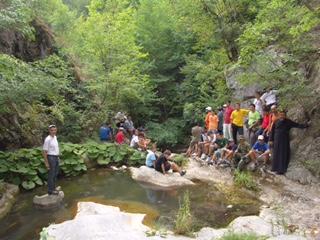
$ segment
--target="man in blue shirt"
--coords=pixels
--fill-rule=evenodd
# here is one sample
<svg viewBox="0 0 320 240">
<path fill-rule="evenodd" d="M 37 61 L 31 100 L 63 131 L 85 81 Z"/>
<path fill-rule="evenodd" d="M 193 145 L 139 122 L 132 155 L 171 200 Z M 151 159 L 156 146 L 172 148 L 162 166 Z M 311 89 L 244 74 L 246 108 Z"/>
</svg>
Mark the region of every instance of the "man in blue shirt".
<svg viewBox="0 0 320 240">
<path fill-rule="evenodd" d="M 251 161 L 258 162 L 256 161 L 262 159 L 265 165 L 268 161 L 270 152 L 268 144 L 264 142 L 264 137 L 263 135 L 259 135 L 258 137 L 258 141 L 254 144 L 251 150 L 248 154 L 247 156 L 249 157 Z"/>
<path fill-rule="evenodd" d="M 104 123 L 100 128 L 99 132 L 99 136 L 101 141 L 104 142 L 110 141 L 112 138 L 112 130 L 111 126 L 106 123 Z"/>
<path fill-rule="evenodd" d="M 147 150 L 148 153 L 146 157 L 146 163 L 145 161 L 146 166 L 151 168 L 155 168 L 155 163 L 157 159 L 157 157 L 155 153 L 157 148 L 155 143 L 154 145 L 153 143 L 152 148 L 153 149 Z"/>
</svg>

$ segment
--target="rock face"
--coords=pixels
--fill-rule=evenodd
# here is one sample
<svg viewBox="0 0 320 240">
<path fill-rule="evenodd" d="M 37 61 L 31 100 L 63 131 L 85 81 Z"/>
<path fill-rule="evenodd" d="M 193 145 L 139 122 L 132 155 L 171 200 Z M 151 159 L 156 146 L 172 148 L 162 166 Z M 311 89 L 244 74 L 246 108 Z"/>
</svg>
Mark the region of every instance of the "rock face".
<svg viewBox="0 0 320 240">
<path fill-rule="evenodd" d="M 132 167 L 130 169 L 132 176 L 133 179 L 140 182 L 150 184 L 160 188 L 174 188 L 178 187 L 194 185 L 194 183 L 190 180 L 184 177 L 182 177 L 177 173 L 170 173 L 166 175 L 164 175 L 161 173 L 151 168 L 149 168 L 145 166 L 141 166 L 140 168 L 136 168 Z"/>
<path fill-rule="evenodd" d="M 136 214 L 121 212 L 119 208 L 117 207 L 103 205 L 91 202 L 78 202 L 78 212 L 76 216 L 73 220 L 67 221 L 60 224 L 54 224 L 44 229 L 46 239 L 65 240 L 65 239 L 72 240 L 107 240 L 111 239 L 122 240 L 159 240 L 164 238 L 158 234 L 151 236 L 147 236 L 147 232 L 151 229 L 141 223 L 146 215 L 142 214 Z M 254 233 L 257 235 L 271 237 L 270 239 L 288 240 L 295 239 L 304 240 L 305 238 L 297 236 L 283 235 L 278 235 L 278 237 L 273 237 L 273 233 L 272 224 L 265 221 L 259 217 L 255 216 L 248 216 L 235 219 L 227 228 L 221 229 L 204 228 L 195 234 L 197 238 L 192 238 L 181 236 L 176 236 L 169 232 L 165 239 L 172 240 L 189 240 L 193 239 L 202 240 L 215 240 L 219 239 L 224 235 L 230 232 L 243 233 Z"/>
<path fill-rule="evenodd" d="M 41 196 L 36 195 L 33 199 L 33 202 L 36 207 L 42 209 L 49 209 L 57 207 L 60 205 L 64 197 L 64 192 L 60 190 L 58 195 L 50 195 L 46 194 Z"/>
<path fill-rule="evenodd" d="M 3 186 L 3 192 L 1 197 L 0 195 L 0 219 L 4 217 L 11 209 L 16 200 L 16 199 L 17 194 L 18 196 L 19 190 L 18 186 L 6 183 L 4 183 Z"/>
</svg>

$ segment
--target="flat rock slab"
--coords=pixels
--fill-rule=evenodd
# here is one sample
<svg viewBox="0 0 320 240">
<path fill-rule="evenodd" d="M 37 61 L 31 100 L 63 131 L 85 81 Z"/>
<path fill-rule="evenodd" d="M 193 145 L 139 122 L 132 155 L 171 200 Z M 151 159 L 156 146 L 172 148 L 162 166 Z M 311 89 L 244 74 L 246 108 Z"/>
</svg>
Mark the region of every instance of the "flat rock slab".
<svg viewBox="0 0 320 240">
<path fill-rule="evenodd" d="M 142 166 L 139 168 L 130 167 L 131 175 L 132 173 L 132 178 L 137 181 L 150 184 L 164 189 L 171 188 L 176 188 L 178 187 L 194 185 L 192 181 L 188 179 L 183 176 L 181 177 L 179 173 L 170 173 L 165 175 L 151 168 L 144 166 Z M 186 176 L 188 173 L 187 171 Z"/>
<path fill-rule="evenodd" d="M 91 202 L 78 202 L 78 212 L 76 216 L 73 220 L 68 221 L 58 224 L 50 225 L 46 230 L 49 238 L 57 240 L 109 240 L 113 239 L 118 240 L 163 240 L 160 236 L 147 237 L 146 232 L 150 229 L 142 223 L 145 214 L 136 214 L 121 212 L 118 207 L 108 206 Z M 168 239 L 179 240 L 192 240 L 189 238 L 177 236 L 172 236 Z"/>
<path fill-rule="evenodd" d="M 38 208 L 43 209 L 49 209 L 54 208 L 59 206 L 63 200 L 64 196 L 64 192 L 60 190 L 58 195 L 49 195 L 47 194 L 39 196 L 38 195 L 34 196 L 33 201 L 34 205 Z"/>
</svg>

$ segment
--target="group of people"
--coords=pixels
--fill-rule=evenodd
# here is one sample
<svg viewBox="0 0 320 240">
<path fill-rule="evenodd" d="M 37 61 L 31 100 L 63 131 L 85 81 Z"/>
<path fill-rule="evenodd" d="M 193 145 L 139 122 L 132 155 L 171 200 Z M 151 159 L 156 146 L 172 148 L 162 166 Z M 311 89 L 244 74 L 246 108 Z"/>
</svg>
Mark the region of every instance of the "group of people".
<svg viewBox="0 0 320 240">
<path fill-rule="evenodd" d="M 170 150 L 166 150 L 158 157 L 157 153 L 157 148 L 156 143 L 152 144 L 150 139 L 146 138 L 145 130 L 141 127 L 136 129 L 132 120 L 130 116 L 127 117 L 124 113 L 118 112 L 114 118 L 115 124 L 117 128 L 116 134 L 114 136 L 114 131 L 111 124 L 105 123 L 101 126 L 99 132 L 100 140 L 103 142 L 109 142 L 113 141 L 117 144 L 121 145 L 123 144 L 127 144 L 131 147 L 140 151 L 145 151 L 148 153 L 146 159 L 146 166 L 154 169 L 166 175 L 170 169 L 174 172 L 179 172 L 182 177 L 187 171 L 182 170 L 178 165 L 171 161 L 171 155 L 172 155 Z"/>
<path fill-rule="evenodd" d="M 198 122 L 191 130 L 192 138 L 187 153 L 188 156 L 196 156 L 209 164 L 214 164 L 233 167 L 242 170 L 248 163 L 253 162 L 254 169 L 259 165 L 267 166 L 271 159 L 272 161 L 271 170 L 277 174 L 282 174 L 286 173 L 290 159 L 290 153 L 289 132 L 291 128 L 307 128 L 310 124 L 299 124 L 291 120 L 286 117 L 286 111 L 277 107 L 276 90 L 269 90 L 263 94 L 256 92 L 254 97 L 254 101 L 250 104 L 248 109 L 242 108 L 239 102 L 232 107 L 230 100 L 215 112 L 211 107 L 206 107 L 205 125 L 203 129 Z M 244 129 L 247 130 L 245 135 Z"/>
</svg>

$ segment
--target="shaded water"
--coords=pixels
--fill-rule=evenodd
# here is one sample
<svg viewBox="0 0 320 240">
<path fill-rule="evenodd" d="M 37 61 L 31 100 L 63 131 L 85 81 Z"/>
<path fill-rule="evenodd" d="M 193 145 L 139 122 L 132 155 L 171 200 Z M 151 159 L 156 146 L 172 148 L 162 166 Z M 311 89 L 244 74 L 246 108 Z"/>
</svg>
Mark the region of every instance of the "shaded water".
<svg viewBox="0 0 320 240">
<path fill-rule="evenodd" d="M 65 194 L 64 204 L 59 209 L 51 210 L 39 210 L 34 208 L 32 204 L 32 199 L 35 194 L 41 195 L 46 192 L 46 187 L 38 188 L 33 191 L 20 194 L 10 214 L 0 221 L 0 239 L 13 239 L 17 240 L 22 239 L 39 239 L 39 233 L 43 227 L 47 226 L 51 223 L 59 223 L 73 218 L 75 214 L 77 201 L 91 201 L 118 206 L 124 211 L 146 213 L 148 217 L 143 221 L 148 225 L 164 225 L 169 228 L 173 227 L 174 221 L 179 205 L 179 199 L 187 189 L 190 194 L 191 206 L 191 210 L 195 220 L 195 225 L 199 228 L 204 226 L 217 227 L 222 227 L 227 225 L 231 221 L 238 216 L 257 214 L 259 210 L 259 204 L 257 200 L 251 198 L 240 192 L 231 193 L 238 196 L 239 202 L 227 196 L 231 194 L 224 194 L 212 185 L 209 184 L 199 183 L 195 186 L 174 190 L 154 190 L 148 186 L 144 186 L 132 180 L 128 172 L 115 172 L 104 169 L 99 169 L 94 171 L 90 171 L 84 175 L 68 179 L 59 179 L 58 183 L 62 188 Z M 231 208 L 226 207 L 230 204 L 234 206 Z"/>
</svg>

